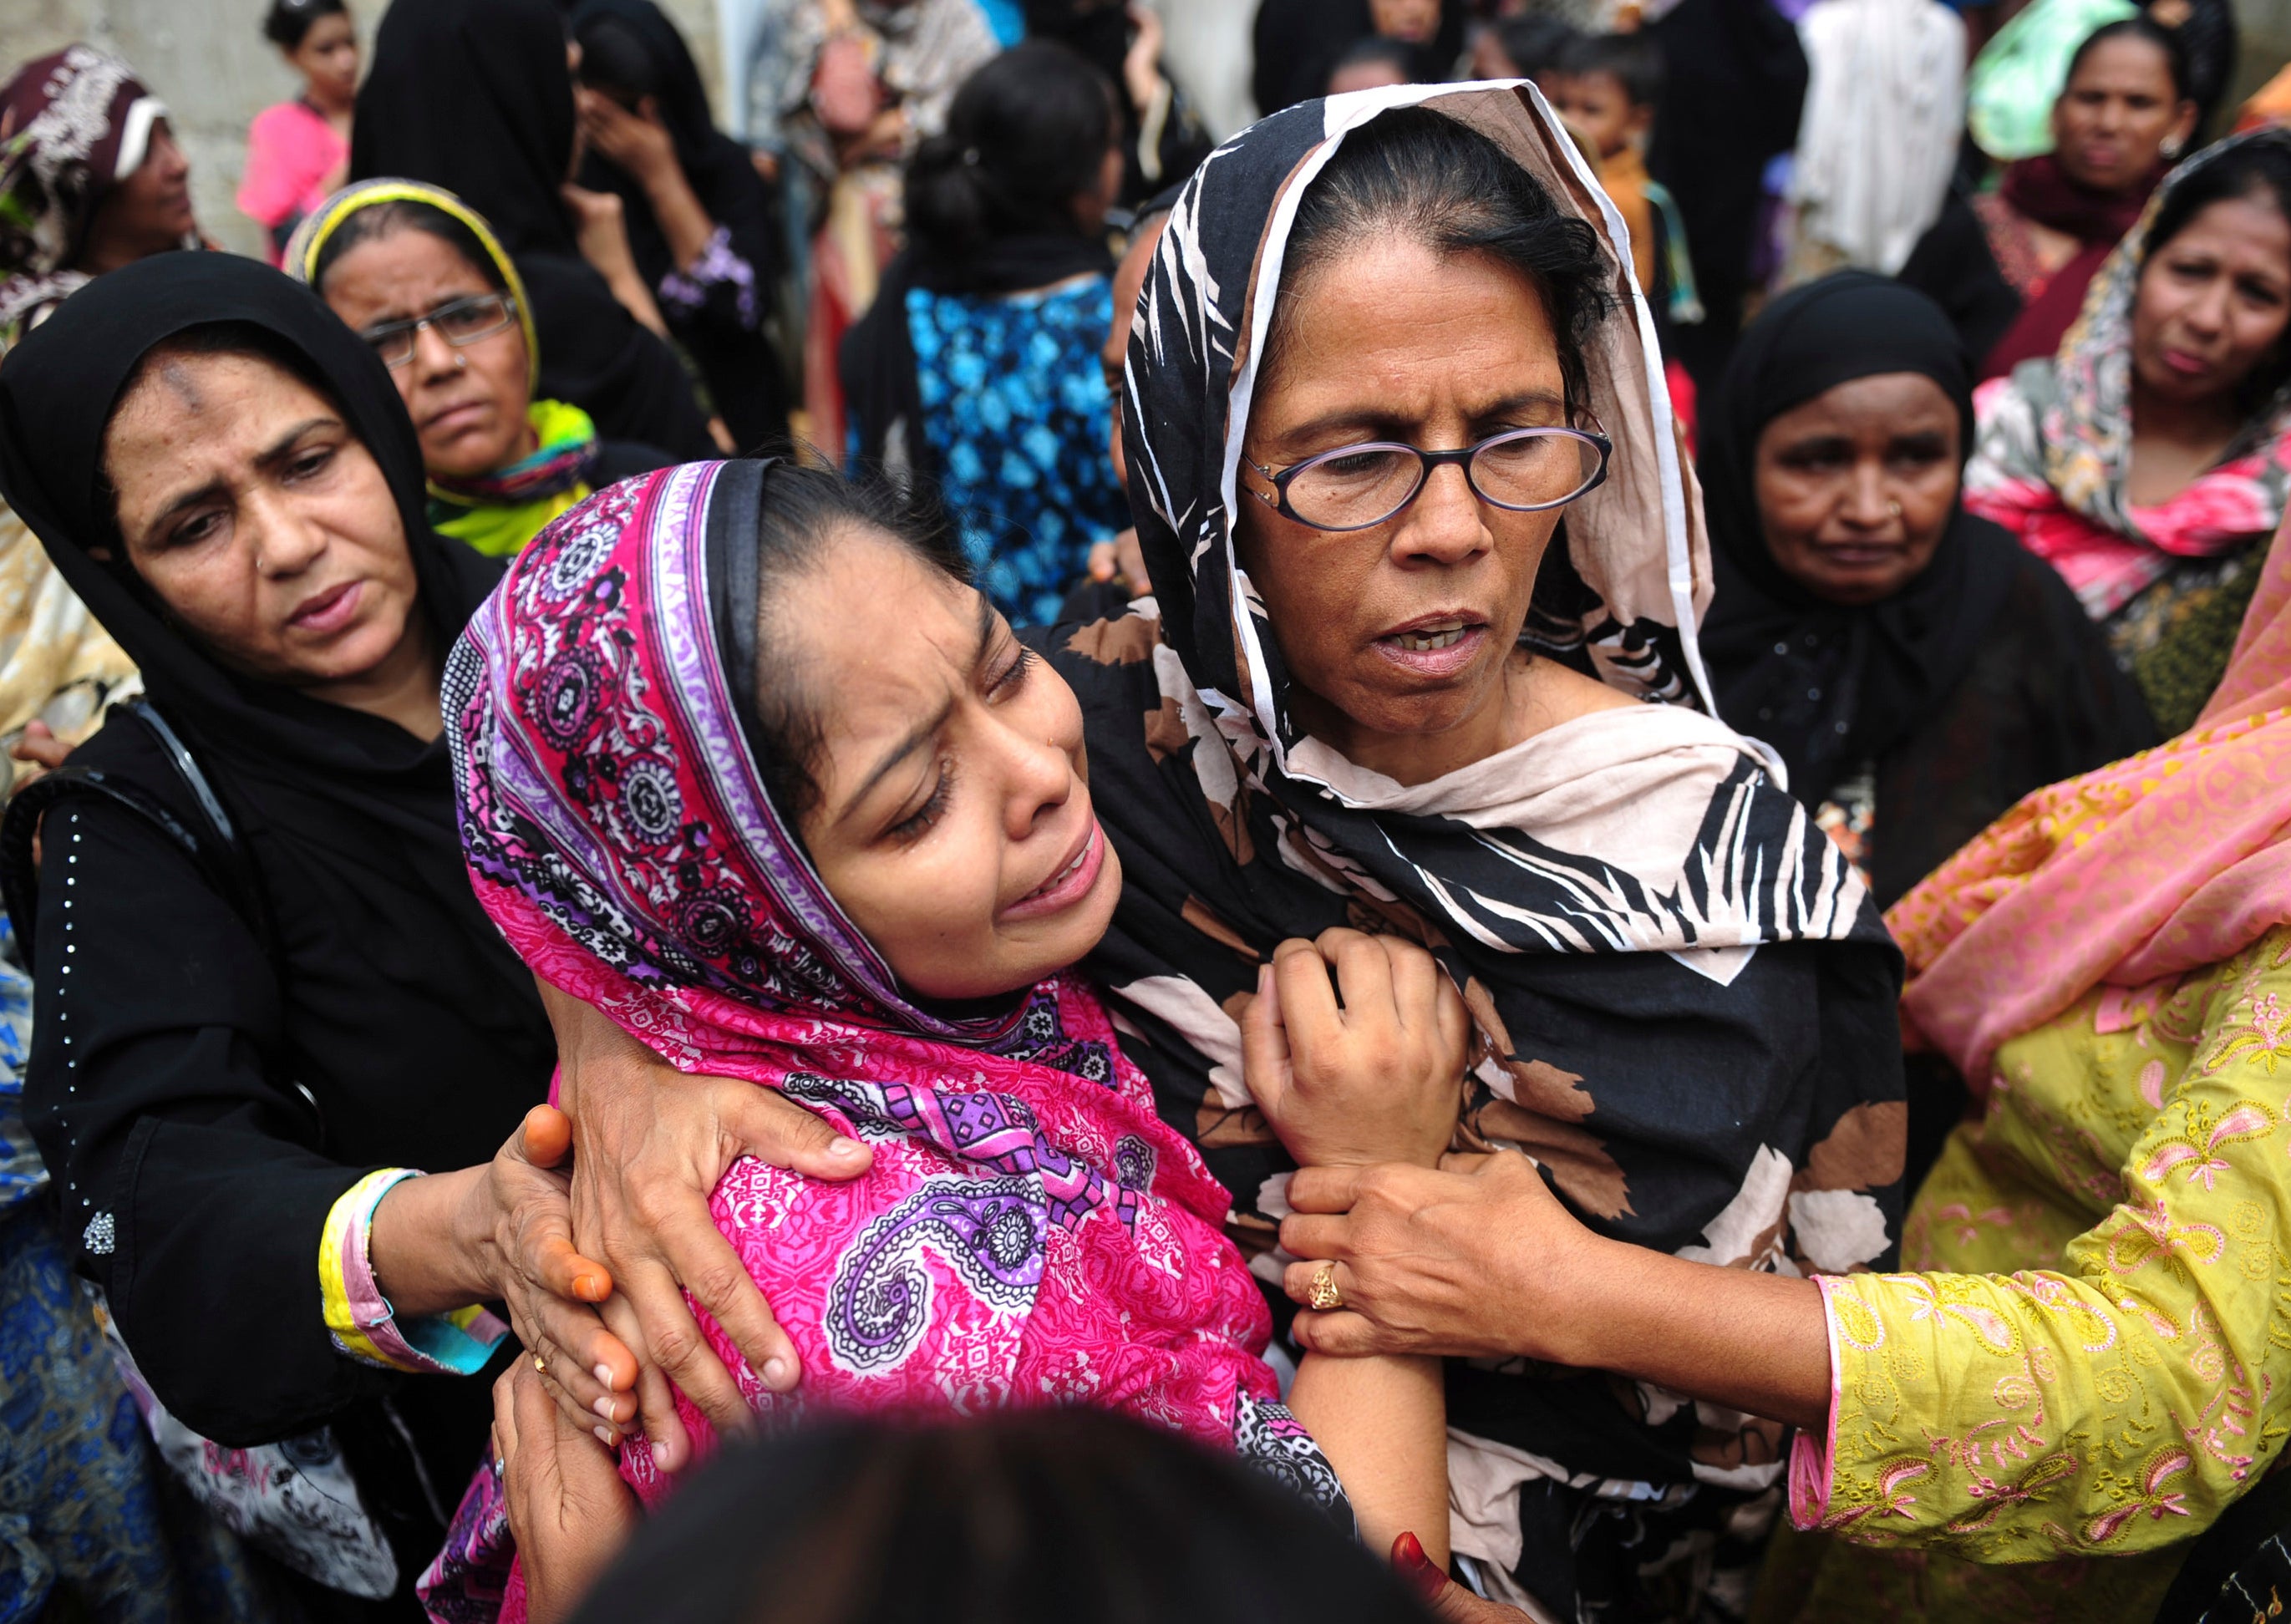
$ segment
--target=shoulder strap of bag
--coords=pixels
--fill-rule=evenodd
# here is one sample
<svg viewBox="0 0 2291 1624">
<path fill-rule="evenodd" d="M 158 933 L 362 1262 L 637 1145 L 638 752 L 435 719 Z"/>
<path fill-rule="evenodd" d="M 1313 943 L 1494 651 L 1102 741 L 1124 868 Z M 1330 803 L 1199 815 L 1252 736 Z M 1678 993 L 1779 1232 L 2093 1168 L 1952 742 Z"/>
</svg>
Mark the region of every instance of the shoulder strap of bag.
<svg viewBox="0 0 2291 1624">
<path fill-rule="evenodd" d="M 190 858 L 253 931 L 267 959 L 277 964 L 275 933 L 256 870 L 222 801 L 181 738 L 148 701 L 134 699 L 115 705 L 150 732 L 198 811 L 190 820 L 141 786 L 102 769 L 66 764 L 44 775 L 11 798 L 0 824 L 0 894 L 27 966 L 35 962 L 35 933 L 38 907 L 38 866 L 33 853 L 42 818 L 57 805 L 75 796 L 93 796 L 134 814 Z"/>
</svg>

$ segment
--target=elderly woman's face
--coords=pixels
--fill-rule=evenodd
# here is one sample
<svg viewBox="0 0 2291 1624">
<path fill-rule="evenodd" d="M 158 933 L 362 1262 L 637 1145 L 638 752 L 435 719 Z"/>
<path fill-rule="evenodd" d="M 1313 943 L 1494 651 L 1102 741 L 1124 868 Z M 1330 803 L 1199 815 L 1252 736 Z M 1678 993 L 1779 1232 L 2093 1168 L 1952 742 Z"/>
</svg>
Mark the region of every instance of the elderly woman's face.
<svg viewBox="0 0 2291 1624">
<path fill-rule="evenodd" d="M 1849 606 L 1877 603 L 1901 590 L 1929 567 L 1958 495 L 1961 425 L 1957 409 L 1937 382 L 1919 373 L 1874 374 L 1841 383 L 1769 421 L 1758 437 L 1755 460 L 1755 490 L 1766 541 L 1773 559 L 1787 575 L 1820 599 Z"/>
<path fill-rule="evenodd" d="M 2199 211 L 2174 237 L 2151 251 L 2142 269 L 2132 320 L 2132 358 L 2135 380 L 2150 398 L 2187 403 L 2228 397 L 2282 347 L 2291 314 L 2291 225 L 2271 195 L 2225 199 Z"/>
<path fill-rule="evenodd" d="M 1288 519 L 1266 505 L 1274 486 L 1252 467 L 1243 467 L 1237 527 L 1239 557 L 1264 604 L 1293 678 L 1306 728 L 1342 749 L 1359 733 L 1427 737 L 1501 722 L 1507 663 L 1528 611 L 1536 575 L 1561 512 L 1514 512 L 1481 503 L 1457 466 L 1435 470 L 1411 503 L 1379 527 L 1349 533 L 1323 532 Z M 1540 295 L 1525 277 L 1488 255 L 1444 255 L 1416 243 L 1386 238 L 1334 258 L 1290 294 L 1282 342 L 1255 394 L 1243 447 L 1249 462 L 1281 471 L 1318 454 L 1371 440 L 1400 441 L 1426 450 L 1461 447 L 1512 428 L 1566 426 L 1564 379 L 1555 336 Z"/>
<path fill-rule="evenodd" d="M 512 318 L 486 337 L 456 348 L 433 326 L 417 331 L 412 357 L 390 371 L 414 425 L 428 472 L 449 478 L 477 478 L 515 462 L 532 450 L 533 434 L 528 420 L 530 364 L 521 326 Z M 496 293 L 484 273 L 451 245 L 425 230 L 406 227 L 351 246 L 327 268 L 322 296 L 346 324 L 362 334 L 382 324 L 428 317 L 446 305 Z"/>
<path fill-rule="evenodd" d="M 133 567 L 170 610 L 222 663 L 253 677 L 310 689 L 360 679 L 402 650 L 419 631 L 414 613 L 419 591 L 398 510 L 376 461 L 327 398 L 269 361 L 240 354 L 157 356 L 123 399 L 104 434 L 104 474 L 116 493 L 118 526 Z"/>
</svg>

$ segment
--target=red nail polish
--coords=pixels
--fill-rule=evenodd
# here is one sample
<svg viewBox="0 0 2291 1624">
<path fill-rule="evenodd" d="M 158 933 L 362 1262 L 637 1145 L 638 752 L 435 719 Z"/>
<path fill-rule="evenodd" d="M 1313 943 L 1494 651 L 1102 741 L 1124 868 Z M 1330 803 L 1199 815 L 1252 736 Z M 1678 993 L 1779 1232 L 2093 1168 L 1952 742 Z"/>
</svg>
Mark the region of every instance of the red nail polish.
<svg viewBox="0 0 2291 1624">
<path fill-rule="evenodd" d="M 1427 1603 L 1436 1598 L 1450 1582 L 1446 1575 L 1430 1562 L 1417 1536 L 1411 1532 L 1404 1532 L 1395 1539 L 1392 1552 L 1392 1562 L 1395 1570 Z"/>
</svg>

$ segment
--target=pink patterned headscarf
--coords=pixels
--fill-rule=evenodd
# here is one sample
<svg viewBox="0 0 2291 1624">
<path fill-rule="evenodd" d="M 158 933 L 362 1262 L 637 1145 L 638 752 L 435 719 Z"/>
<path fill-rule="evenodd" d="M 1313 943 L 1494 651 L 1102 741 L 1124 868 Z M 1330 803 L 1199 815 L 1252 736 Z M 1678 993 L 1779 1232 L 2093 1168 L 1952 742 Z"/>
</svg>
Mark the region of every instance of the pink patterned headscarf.
<svg viewBox="0 0 2291 1624">
<path fill-rule="evenodd" d="M 2291 524 L 2277 532 L 2221 686 L 2191 729 L 2159 747 L 2030 795 L 1904 897 L 1886 916 L 1911 971 L 1902 1004 L 1905 1028 L 1948 1055 L 1976 1091 L 1987 1089 L 1992 1058 L 2001 1043 L 2057 1016 L 2096 985 L 2134 989 L 2227 959 L 2291 916 Z"/>
<path fill-rule="evenodd" d="M 823 886 L 764 786 L 725 654 L 727 583 L 744 537 L 752 548 L 767 462 L 687 464 L 607 488 L 554 521 L 520 556 L 452 653 L 445 690 L 463 844 L 477 894 L 513 947 L 551 984 L 601 1009 L 674 1065 L 780 1089 L 874 1148 L 872 1172 L 850 1184 L 824 1184 L 744 1160 L 717 1186 L 712 1210 L 800 1351 L 806 1376 L 795 1394 L 770 1394 L 704 1313 L 703 1329 L 759 1411 L 943 1413 L 1001 1405 L 1082 1403 L 1119 1410 L 1229 1449 L 1242 1399 L 1274 1399 L 1264 1300 L 1221 1227 L 1228 1200 L 1188 1143 L 1158 1119 L 1146 1080 L 1120 1053 L 1105 1013 L 1085 985 L 1064 976 L 1013 996 L 1001 1010 L 951 1017 L 914 1003 Z M 623 1474 L 650 1500 L 666 1489 L 645 1444 L 623 1447 Z M 684 1421 L 705 1447 L 708 1424 L 679 1398 Z"/>
</svg>

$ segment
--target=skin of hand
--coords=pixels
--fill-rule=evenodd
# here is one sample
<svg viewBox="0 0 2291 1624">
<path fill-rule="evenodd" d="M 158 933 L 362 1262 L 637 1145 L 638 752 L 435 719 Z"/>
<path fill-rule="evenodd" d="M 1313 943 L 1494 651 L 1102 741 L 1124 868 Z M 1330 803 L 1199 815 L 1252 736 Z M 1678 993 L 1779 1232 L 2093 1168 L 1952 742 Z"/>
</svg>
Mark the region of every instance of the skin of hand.
<svg viewBox="0 0 2291 1624">
<path fill-rule="evenodd" d="M 560 195 L 575 218 L 577 246 L 583 257 L 606 279 L 615 297 L 639 323 L 665 339 L 667 326 L 634 261 L 628 240 L 623 200 L 614 193 L 591 191 L 567 182 L 559 187 Z"/>
<path fill-rule="evenodd" d="M 1828 1418 L 1830 1369 L 1825 1309 L 1813 1281 L 1698 1263 L 1596 1235 L 1566 1211 L 1528 1157 L 1507 1150 L 1490 1155 L 1447 1155 L 1437 1169 L 1394 1163 L 1371 1167 L 1306 1167 L 1291 1178 L 1281 1243 L 1296 1257 L 1282 1282 L 1292 1299 L 1306 1302 L 1320 1262 L 1331 1259 L 1345 1310 L 1298 1314 L 1292 1334 L 1309 1351 L 1339 1357 L 1406 1353 L 1530 1358 L 1576 1367 L 1611 1371 L 1793 1425 L 1818 1428 Z"/>
<path fill-rule="evenodd" d="M 27 724 L 23 733 L 10 747 L 9 753 L 13 760 L 32 765 L 38 770 L 16 775 L 17 787 L 29 782 L 42 773 L 60 767 L 71 752 L 73 746 L 55 736 L 46 722 L 36 719 Z"/>
<path fill-rule="evenodd" d="M 1451 1624 L 1504 1624 L 1530 1617 L 1525 1612 L 1479 1597 L 1465 1587 L 1453 1581 L 1427 1555 L 1415 1534 L 1406 1532 L 1395 1540 L 1389 1557 L 1396 1572 L 1416 1591 L 1434 1617 Z"/>
<path fill-rule="evenodd" d="M 672 138 L 658 117 L 631 111 L 610 97 L 585 87 L 575 87 L 577 116 L 590 149 L 647 185 L 655 173 L 679 167 Z"/>
<path fill-rule="evenodd" d="M 639 1523 L 642 1512 L 634 1494 L 619 1476 L 614 1453 L 563 1414 L 527 1362 L 519 1359 L 494 1382 L 492 1443 L 502 1474 L 507 1511 L 527 1592 L 527 1617 L 535 1624 L 556 1624 L 569 1616 Z"/>
<path fill-rule="evenodd" d="M 1296 937 L 1282 943 L 1259 971 L 1258 993 L 1242 1017 L 1246 1085 L 1290 1154 L 1304 1167 L 1399 1162 L 1435 1168 L 1450 1145 L 1460 1107 L 1472 1024 L 1451 980 L 1426 950 L 1399 938 L 1335 928 L 1310 942 Z"/>
<path fill-rule="evenodd" d="M 1133 106 L 1142 113 L 1151 105 L 1159 89 L 1161 79 L 1160 61 L 1164 40 L 1164 26 L 1158 13 L 1147 6 L 1133 4 L 1128 7 L 1128 15 L 1137 31 L 1124 56 L 1122 71 L 1125 88 Z"/>
<path fill-rule="evenodd" d="M 619 1289 L 606 1307 L 606 1323 L 640 1355 L 637 1389 L 643 1427 L 663 1470 L 679 1470 L 691 1451 L 669 1388 L 671 1380 L 718 1428 L 745 1427 L 752 1413 L 734 1380 L 705 1340 L 683 1295 L 687 1289 L 725 1331 L 760 1379 L 774 1390 L 791 1390 L 800 1378 L 800 1360 L 736 1254 L 717 1228 L 707 1203 L 719 1178 L 743 1154 L 812 1178 L 840 1182 L 864 1174 L 872 1153 L 772 1089 L 736 1080 L 687 1075 L 669 1065 L 603 1014 L 542 982 L 540 988 L 559 1045 L 559 1099 L 572 1117 L 579 1146 L 569 1183 L 573 1234 L 585 1253 L 603 1258 Z"/>
<path fill-rule="evenodd" d="M 377 1280 L 398 1314 L 414 1317 L 452 1311 L 475 1302 L 502 1301 L 520 1342 L 547 1363 L 546 1385 L 577 1424 L 591 1428 L 634 1419 L 637 1361 L 625 1344 L 606 1329 L 597 1306 L 613 1292 L 610 1271 L 577 1251 L 571 1240 L 566 1174 L 557 1170 L 572 1148 L 571 1125 L 562 1113 L 544 1105 L 535 1107 L 489 1163 L 401 1182 L 383 1195 L 373 1216 L 368 1251 Z"/>
<path fill-rule="evenodd" d="M 1094 543 L 1088 557 L 1088 577 L 1096 582 L 1121 581 L 1129 586 L 1132 598 L 1150 595 L 1151 590 L 1135 527 L 1123 530 L 1110 540 Z"/>
</svg>

